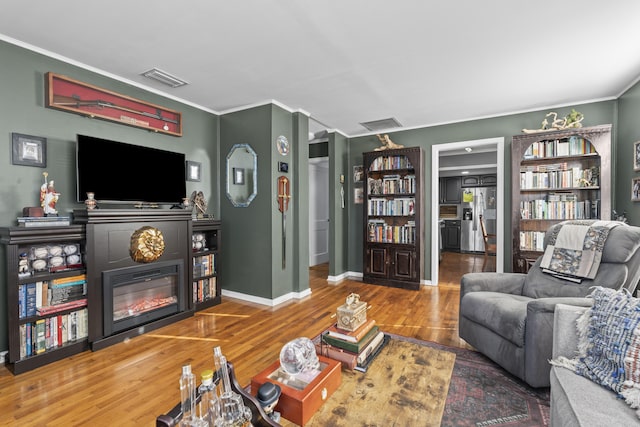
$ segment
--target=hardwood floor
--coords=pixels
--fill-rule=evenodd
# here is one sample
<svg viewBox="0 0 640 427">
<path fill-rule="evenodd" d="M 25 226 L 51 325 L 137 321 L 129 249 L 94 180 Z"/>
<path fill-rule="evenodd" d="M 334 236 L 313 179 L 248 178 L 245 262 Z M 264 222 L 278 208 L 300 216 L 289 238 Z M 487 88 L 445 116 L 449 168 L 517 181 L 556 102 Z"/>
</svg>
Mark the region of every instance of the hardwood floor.
<svg viewBox="0 0 640 427">
<path fill-rule="evenodd" d="M 371 305 L 368 316 L 375 319 L 384 331 L 460 347 L 468 347 L 458 336 L 459 281 L 462 273 L 482 270 L 483 256 L 446 253 L 440 267 L 440 286 L 424 286 L 417 292 L 373 285 L 347 280 L 335 285 L 327 285 L 328 268 L 325 264 L 310 270 L 312 295 L 301 300 L 291 301 L 273 308 L 224 297 L 222 304 L 196 314 L 190 318 L 95 352 L 89 351 L 14 377 L 5 366 L 0 369 L 0 426 L 82 426 L 87 425 L 154 426 L 156 416 L 171 409 L 180 399 L 178 384 L 182 364 L 190 364 L 198 377 L 200 372 L 213 367 L 213 347 L 220 346 L 226 357 L 233 363 L 240 384 L 247 385 L 252 377 L 277 359 L 281 347 L 290 340 L 300 336 L 314 337 L 334 321 L 330 318 L 349 293 L 354 292 Z"/>
</svg>

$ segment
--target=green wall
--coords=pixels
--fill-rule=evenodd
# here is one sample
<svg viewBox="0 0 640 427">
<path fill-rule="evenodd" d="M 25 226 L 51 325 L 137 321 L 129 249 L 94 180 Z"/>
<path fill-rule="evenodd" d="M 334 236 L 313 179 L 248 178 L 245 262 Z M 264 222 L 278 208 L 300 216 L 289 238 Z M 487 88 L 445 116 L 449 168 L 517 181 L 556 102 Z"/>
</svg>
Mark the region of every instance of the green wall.
<svg viewBox="0 0 640 427">
<path fill-rule="evenodd" d="M 220 119 L 220 148 L 223 159 L 235 144 L 248 143 L 257 154 L 258 186 L 257 195 L 248 207 L 234 207 L 225 195 L 221 199 L 221 209 L 223 225 L 223 242 L 221 279 L 224 289 L 271 300 L 295 292 L 308 290 L 308 232 L 308 146 L 306 140 L 308 133 L 308 117 L 298 113 L 292 113 L 276 105 L 269 104 L 262 106 L 222 115 Z M 277 180 L 280 175 L 289 177 L 291 197 L 286 217 L 286 267 L 282 269 L 282 215 L 278 208 L 277 192 Z M 278 152 L 275 142 L 279 135 L 286 136 L 290 143 L 290 152 L 284 156 Z M 278 162 L 288 162 L 289 173 L 279 173 Z"/>
<path fill-rule="evenodd" d="M 523 128 L 538 129 L 548 109 L 532 112 L 464 122 L 388 133 L 393 142 L 409 147 L 418 146 L 423 148 L 425 157 L 424 220 L 427 226 L 423 227 L 425 236 L 424 265 L 423 279 L 429 280 L 431 273 L 431 229 L 428 225 L 432 222 L 430 204 L 437 203 L 437 195 L 431 195 L 431 146 L 438 144 L 498 137 L 505 137 L 505 175 L 509 180 L 511 176 L 511 137 L 520 133 Z M 334 272 L 335 275 L 345 271 L 361 272 L 363 260 L 362 252 L 363 212 L 364 204 L 355 204 L 353 200 L 353 180 L 348 180 L 348 191 L 350 212 L 348 216 L 348 224 L 345 228 L 348 232 L 348 238 L 344 240 L 348 247 L 343 249 L 348 251 L 348 265 L 345 270 Z M 603 124 L 616 124 L 617 101 L 608 101 L 574 106 L 552 110 L 565 117 L 573 107 L 585 115 L 584 126 Z M 344 168 L 351 171 L 354 165 L 363 165 L 362 153 L 372 150 L 380 145 L 376 135 L 349 138 L 348 160 Z M 511 233 L 510 203 L 511 199 L 511 181 L 506 181 L 505 186 L 505 242 L 508 243 L 508 237 Z M 510 268 L 511 250 L 510 245 L 505 244 L 505 269 Z M 338 158 L 335 163 L 341 163 L 345 161 Z"/>
<path fill-rule="evenodd" d="M 85 206 L 75 202 L 75 140 L 78 133 L 134 144 L 184 153 L 187 159 L 202 163 L 202 182 L 187 182 L 187 196 L 194 190 L 202 190 L 207 198 L 210 212 L 219 217 L 219 184 L 218 119 L 216 115 L 54 59 L 5 42 L 0 41 L 0 94 L 0 135 L 4 141 L 4 148 L 0 150 L 0 227 L 17 225 L 16 218 L 21 215 L 23 206 L 39 206 L 39 188 L 43 180 L 42 172 L 47 171 L 61 194 L 57 207 L 61 215 Z M 49 71 L 181 112 L 183 121 L 183 137 L 175 137 L 115 123 L 88 118 L 44 107 L 44 74 Z M 10 150 L 12 132 L 47 138 L 47 168 L 11 165 Z M 4 262 L 0 262 L 0 350 L 7 348 L 6 273 Z M 153 185 L 154 175 L 163 173 L 144 163 L 140 173 L 140 181 L 131 184 L 140 186 Z M 114 165 L 113 174 L 119 173 L 118 166 Z M 5 258 L 4 250 L 1 255 Z"/>
<path fill-rule="evenodd" d="M 353 228 L 349 221 L 352 209 L 349 209 L 349 151 L 349 146 L 347 136 L 334 132 L 329 133 L 328 150 L 330 159 L 329 166 L 329 205 L 330 225 L 329 232 L 330 264 L 329 275 L 336 277 L 348 271 L 349 264 L 348 253 L 350 233 Z M 344 192 L 344 209 L 342 205 L 342 199 L 341 188 Z M 344 184 L 340 183 L 340 176 L 344 174 Z M 358 243 L 362 246 L 362 240 Z"/>
<path fill-rule="evenodd" d="M 633 170 L 634 143 L 640 140 L 640 126 L 638 126 L 640 114 L 640 83 L 636 83 L 633 87 L 626 92 L 618 101 L 619 117 L 619 124 L 617 132 L 616 163 L 614 179 L 615 183 L 615 205 L 618 213 L 622 213 L 626 211 L 626 215 L 632 225 L 640 226 L 640 202 L 631 202 L 631 182 L 632 178 L 640 178 L 640 172 Z"/>
</svg>

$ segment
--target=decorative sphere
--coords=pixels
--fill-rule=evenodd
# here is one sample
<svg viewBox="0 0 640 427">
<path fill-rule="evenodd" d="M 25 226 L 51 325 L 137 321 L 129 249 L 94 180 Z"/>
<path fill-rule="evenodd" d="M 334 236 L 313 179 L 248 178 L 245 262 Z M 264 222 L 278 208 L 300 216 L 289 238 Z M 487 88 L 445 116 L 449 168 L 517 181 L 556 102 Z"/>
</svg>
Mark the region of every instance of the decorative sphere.
<svg viewBox="0 0 640 427">
<path fill-rule="evenodd" d="M 284 371 L 291 375 L 295 375 L 311 369 L 317 369 L 319 366 L 319 362 L 313 342 L 309 338 L 301 337 L 293 340 L 284 345 L 280 353 L 280 365 Z"/>
</svg>

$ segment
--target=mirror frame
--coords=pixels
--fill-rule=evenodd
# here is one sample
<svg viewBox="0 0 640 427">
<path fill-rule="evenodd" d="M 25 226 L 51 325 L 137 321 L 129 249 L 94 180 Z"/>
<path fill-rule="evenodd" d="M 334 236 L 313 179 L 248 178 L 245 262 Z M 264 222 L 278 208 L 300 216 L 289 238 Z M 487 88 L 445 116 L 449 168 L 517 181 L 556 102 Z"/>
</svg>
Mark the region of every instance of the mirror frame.
<svg viewBox="0 0 640 427">
<path fill-rule="evenodd" d="M 235 207 L 248 207 L 257 194 L 257 154 L 248 143 L 242 143 L 240 144 L 234 144 L 226 157 L 226 193 L 227 197 L 233 205 Z M 245 149 L 253 158 L 253 176 L 251 184 L 253 185 L 252 191 L 245 201 L 238 201 L 233 198 L 230 193 L 230 187 L 234 177 L 234 168 L 238 167 L 230 164 L 231 158 L 235 151 L 240 149 Z"/>
</svg>

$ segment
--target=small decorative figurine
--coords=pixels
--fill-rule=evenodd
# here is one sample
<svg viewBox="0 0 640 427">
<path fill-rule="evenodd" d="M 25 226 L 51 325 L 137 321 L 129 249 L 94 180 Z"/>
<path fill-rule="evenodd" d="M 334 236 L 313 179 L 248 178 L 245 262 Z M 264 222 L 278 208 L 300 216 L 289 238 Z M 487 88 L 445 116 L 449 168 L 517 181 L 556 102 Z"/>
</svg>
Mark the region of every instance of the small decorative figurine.
<svg viewBox="0 0 640 427">
<path fill-rule="evenodd" d="M 18 268 L 18 272 L 19 276 L 24 276 L 29 275 L 29 269 L 28 254 L 26 253 L 20 253 L 19 256 Z"/>
<path fill-rule="evenodd" d="M 205 218 L 207 209 L 207 204 L 206 200 L 202 191 L 193 191 L 191 195 L 191 203 L 193 206 L 193 211 L 197 219 L 198 218 Z"/>
<path fill-rule="evenodd" d="M 92 192 L 87 192 L 87 199 L 85 200 L 85 204 L 87 208 L 87 210 L 94 210 L 97 206 L 97 202 L 94 197 L 94 193 Z"/>
<path fill-rule="evenodd" d="M 373 149 L 376 151 L 381 151 L 389 149 L 394 149 L 401 148 L 405 147 L 403 145 L 394 143 L 386 133 L 384 136 L 382 136 L 378 134 L 376 135 L 380 141 L 382 145 L 383 146 Z"/>
<path fill-rule="evenodd" d="M 276 384 L 269 382 L 265 382 L 258 390 L 257 399 L 260 404 L 265 412 L 274 422 L 278 423 L 280 420 L 280 413 L 274 410 L 274 409 L 278 402 L 281 394 L 281 388 Z"/>
<path fill-rule="evenodd" d="M 48 172 L 43 172 L 44 182 L 40 189 L 40 199 L 41 207 L 43 208 L 45 216 L 57 216 L 58 212 L 56 209 L 56 204 L 58 201 L 60 194 L 55 191 L 54 182 L 53 180 L 47 182 Z"/>
</svg>

